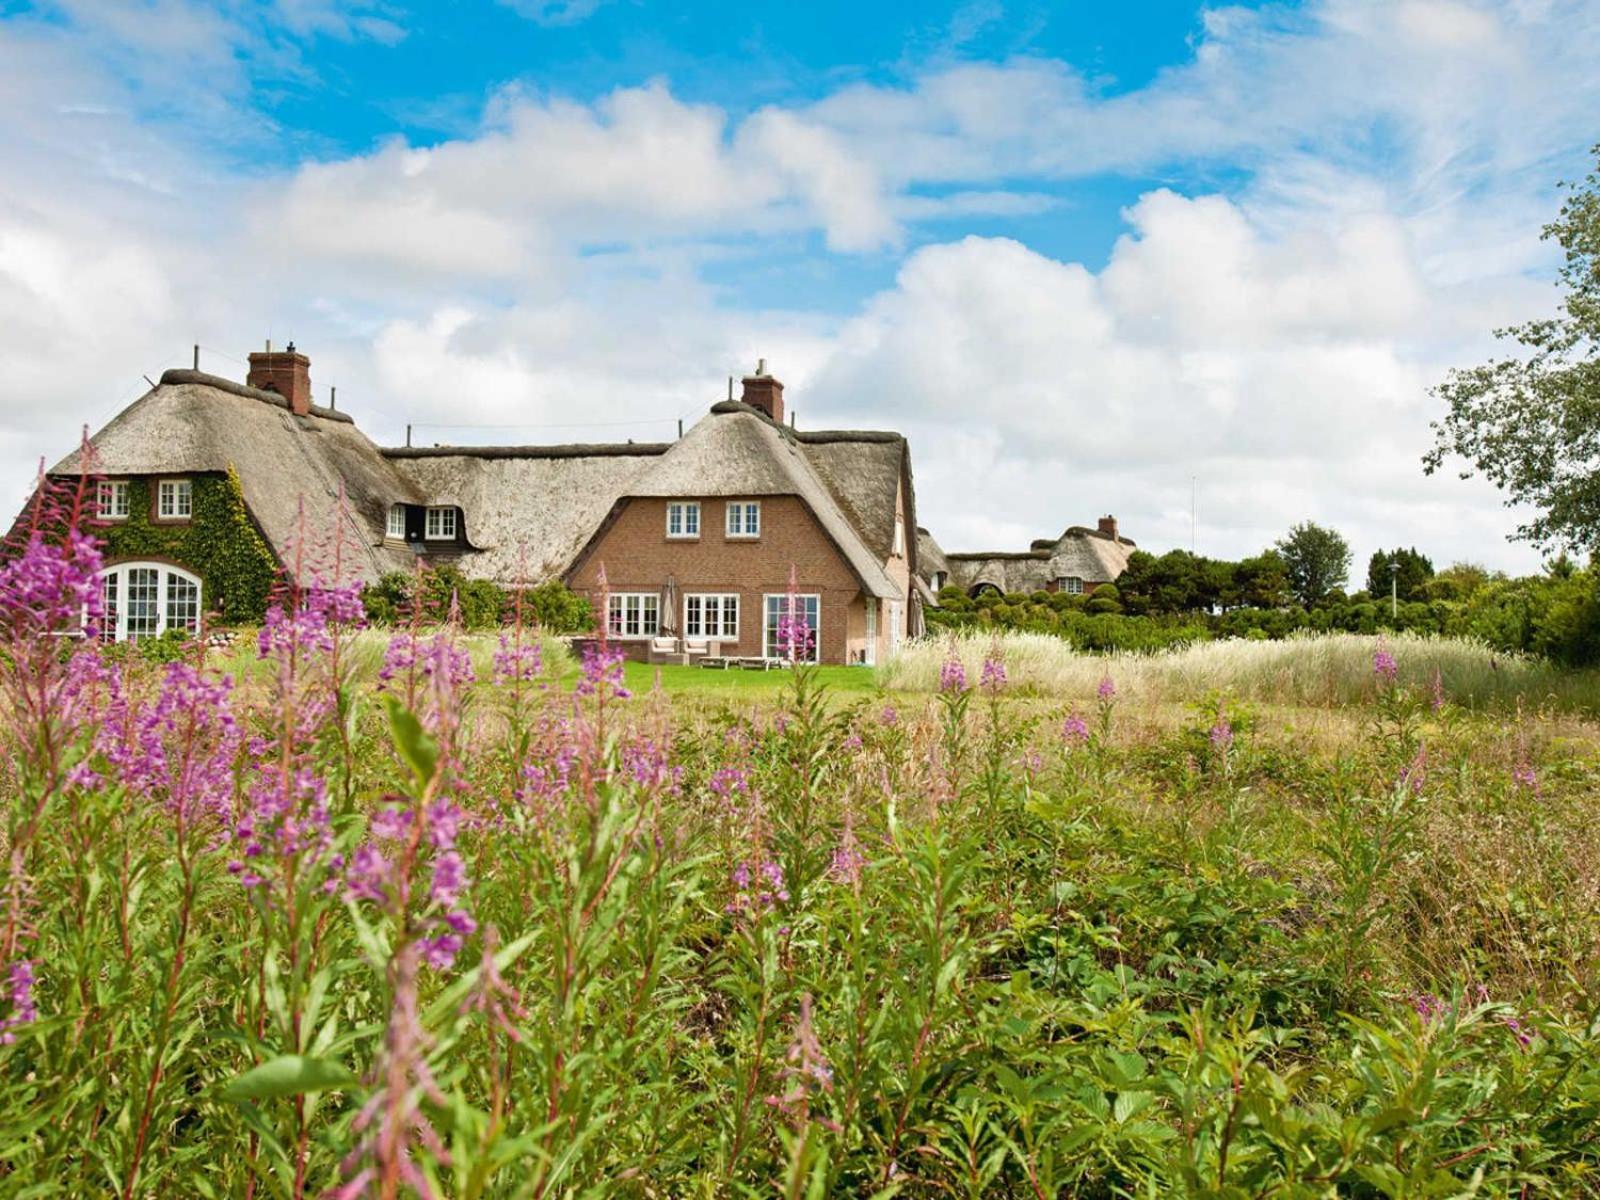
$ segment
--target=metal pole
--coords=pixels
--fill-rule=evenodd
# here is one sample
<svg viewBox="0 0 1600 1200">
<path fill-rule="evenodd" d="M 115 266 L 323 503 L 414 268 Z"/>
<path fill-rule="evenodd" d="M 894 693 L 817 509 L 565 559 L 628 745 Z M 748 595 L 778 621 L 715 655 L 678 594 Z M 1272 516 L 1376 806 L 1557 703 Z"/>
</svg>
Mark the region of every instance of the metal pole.
<svg viewBox="0 0 1600 1200">
<path fill-rule="evenodd" d="M 406 426 L 406 447 L 410 448 L 412 444 L 412 427 L 409 422 Z"/>
<path fill-rule="evenodd" d="M 198 372 L 200 364 L 200 348 L 198 344 L 193 344 L 193 370 Z"/>
<path fill-rule="evenodd" d="M 1390 563 L 1391 577 L 1391 599 L 1392 619 L 1397 621 L 1397 580 L 1399 567 L 1398 558 L 1392 558 Z"/>
</svg>

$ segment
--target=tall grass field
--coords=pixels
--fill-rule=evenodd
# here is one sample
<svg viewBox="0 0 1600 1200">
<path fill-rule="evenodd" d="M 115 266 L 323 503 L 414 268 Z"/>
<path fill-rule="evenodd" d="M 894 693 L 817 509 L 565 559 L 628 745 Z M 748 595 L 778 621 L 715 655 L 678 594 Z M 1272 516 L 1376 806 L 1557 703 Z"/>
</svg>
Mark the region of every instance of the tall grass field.
<svg viewBox="0 0 1600 1200">
<path fill-rule="evenodd" d="M 5 827 L 0 917 L 0 1195 L 95 1197 L 1575 1197 L 1600 1195 L 1600 735 L 1564 679 L 1541 665 L 1444 642 L 1347 638 L 1211 645 L 1151 658 L 1081 659 L 1037 638 L 915 645 L 872 677 L 796 666 L 753 686 L 697 692 L 693 678 L 627 671 L 606 645 L 577 662 L 530 633 L 470 643 L 451 629 L 363 632 L 353 591 L 287 594 L 250 642 L 162 663 L 51 635 L 95 602 L 93 547 L 36 545 L 0 571 Z"/>
</svg>

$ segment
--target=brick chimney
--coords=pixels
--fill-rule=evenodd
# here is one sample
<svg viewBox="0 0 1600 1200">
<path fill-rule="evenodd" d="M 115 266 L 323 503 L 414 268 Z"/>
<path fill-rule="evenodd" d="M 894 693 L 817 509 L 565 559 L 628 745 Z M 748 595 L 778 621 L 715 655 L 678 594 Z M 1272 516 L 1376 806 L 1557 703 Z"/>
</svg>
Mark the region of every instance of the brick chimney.
<svg viewBox="0 0 1600 1200">
<path fill-rule="evenodd" d="M 287 399 L 292 412 L 298 415 L 308 415 L 311 406 L 310 361 L 308 357 L 297 352 L 292 341 L 283 351 L 272 351 L 270 341 L 264 352 L 249 353 L 249 369 L 246 382 L 249 387 L 275 392 Z"/>
<path fill-rule="evenodd" d="M 784 420 L 783 383 L 767 373 L 765 359 L 760 359 L 754 374 L 743 378 L 743 402 L 762 411 L 780 426 Z"/>
<path fill-rule="evenodd" d="M 1118 539 L 1118 523 L 1115 516 L 1107 515 L 1099 518 L 1097 524 L 1098 532 L 1114 541 Z"/>
</svg>

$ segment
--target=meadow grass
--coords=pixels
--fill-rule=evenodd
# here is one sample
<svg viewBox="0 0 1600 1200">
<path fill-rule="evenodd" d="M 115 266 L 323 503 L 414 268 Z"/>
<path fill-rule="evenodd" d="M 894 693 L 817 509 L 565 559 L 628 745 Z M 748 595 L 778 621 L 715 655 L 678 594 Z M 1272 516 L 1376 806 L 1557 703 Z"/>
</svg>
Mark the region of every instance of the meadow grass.
<svg viewBox="0 0 1600 1200">
<path fill-rule="evenodd" d="M 999 651 L 1013 685 L 1047 696 L 1092 697 L 1101 679 L 1111 675 L 1120 692 L 1152 702 L 1177 702 L 1216 693 L 1263 703 L 1297 706 L 1357 705 L 1371 698 L 1375 637 L 1343 633 L 1299 635 L 1277 641 L 1241 639 L 1210 641 L 1153 653 L 1124 652 L 1102 655 L 1077 652 L 1064 640 L 1043 634 L 1009 633 L 997 637 L 971 632 L 951 637 L 913 641 L 879 671 L 879 682 L 887 689 L 926 691 L 936 688 L 942 663 L 954 652 L 973 679 L 986 656 Z M 1543 660 L 1498 652 L 1472 640 L 1396 633 L 1386 639 L 1401 668 L 1403 683 L 1431 688 L 1436 673 L 1446 696 L 1459 706 L 1507 708 L 1550 705 L 1593 712 L 1600 708 L 1600 672 L 1565 670 Z"/>
<path fill-rule="evenodd" d="M 506 655 L 497 637 L 343 631 L 328 609 L 268 627 L 266 660 L 249 641 L 172 665 L 36 657 L 57 690 L 6 725 L 5 992 L 0 992 L 0 1195 L 548 1197 L 1600 1195 L 1600 727 L 1556 695 L 1537 663 L 1484 664 L 1473 647 L 1392 638 L 1393 672 L 1368 638 L 1088 660 L 1020 639 L 958 643 L 965 670 L 947 669 L 948 644 L 914 645 L 887 667 L 725 672 L 573 662 L 553 643 Z M 37 682 L 0 662 L 0 686 L 25 700 Z"/>
</svg>

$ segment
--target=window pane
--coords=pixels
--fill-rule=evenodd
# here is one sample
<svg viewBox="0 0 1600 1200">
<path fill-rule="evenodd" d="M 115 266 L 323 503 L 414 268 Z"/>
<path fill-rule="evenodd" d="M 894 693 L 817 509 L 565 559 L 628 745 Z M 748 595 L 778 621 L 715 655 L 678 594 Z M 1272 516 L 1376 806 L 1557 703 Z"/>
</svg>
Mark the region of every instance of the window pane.
<svg viewBox="0 0 1600 1200">
<path fill-rule="evenodd" d="M 160 615 L 160 572 L 157 568 L 129 567 L 126 573 L 127 594 L 126 635 L 129 641 L 159 633 Z"/>
<path fill-rule="evenodd" d="M 167 576 L 166 610 L 167 628 L 183 628 L 193 632 L 198 628 L 199 605 L 199 588 L 195 583 L 174 572 L 169 572 Z"/>
<path fill-rule="evenodd" d="M 697 536 L 699 532 L 699 523 L 700 509 L 698 503 L 692 503 L 685 506 L 684 517 L 684 533 L 689 536 Z"/>
<path fill-rule="evenodd" d="M 114 641 L 117 637 L 118 591 L 119 574 L 115 569 L 103 574 L 103 602 L 104 614 L 102 620 L 101 636 L 103 641 Z"/>
</svg>

